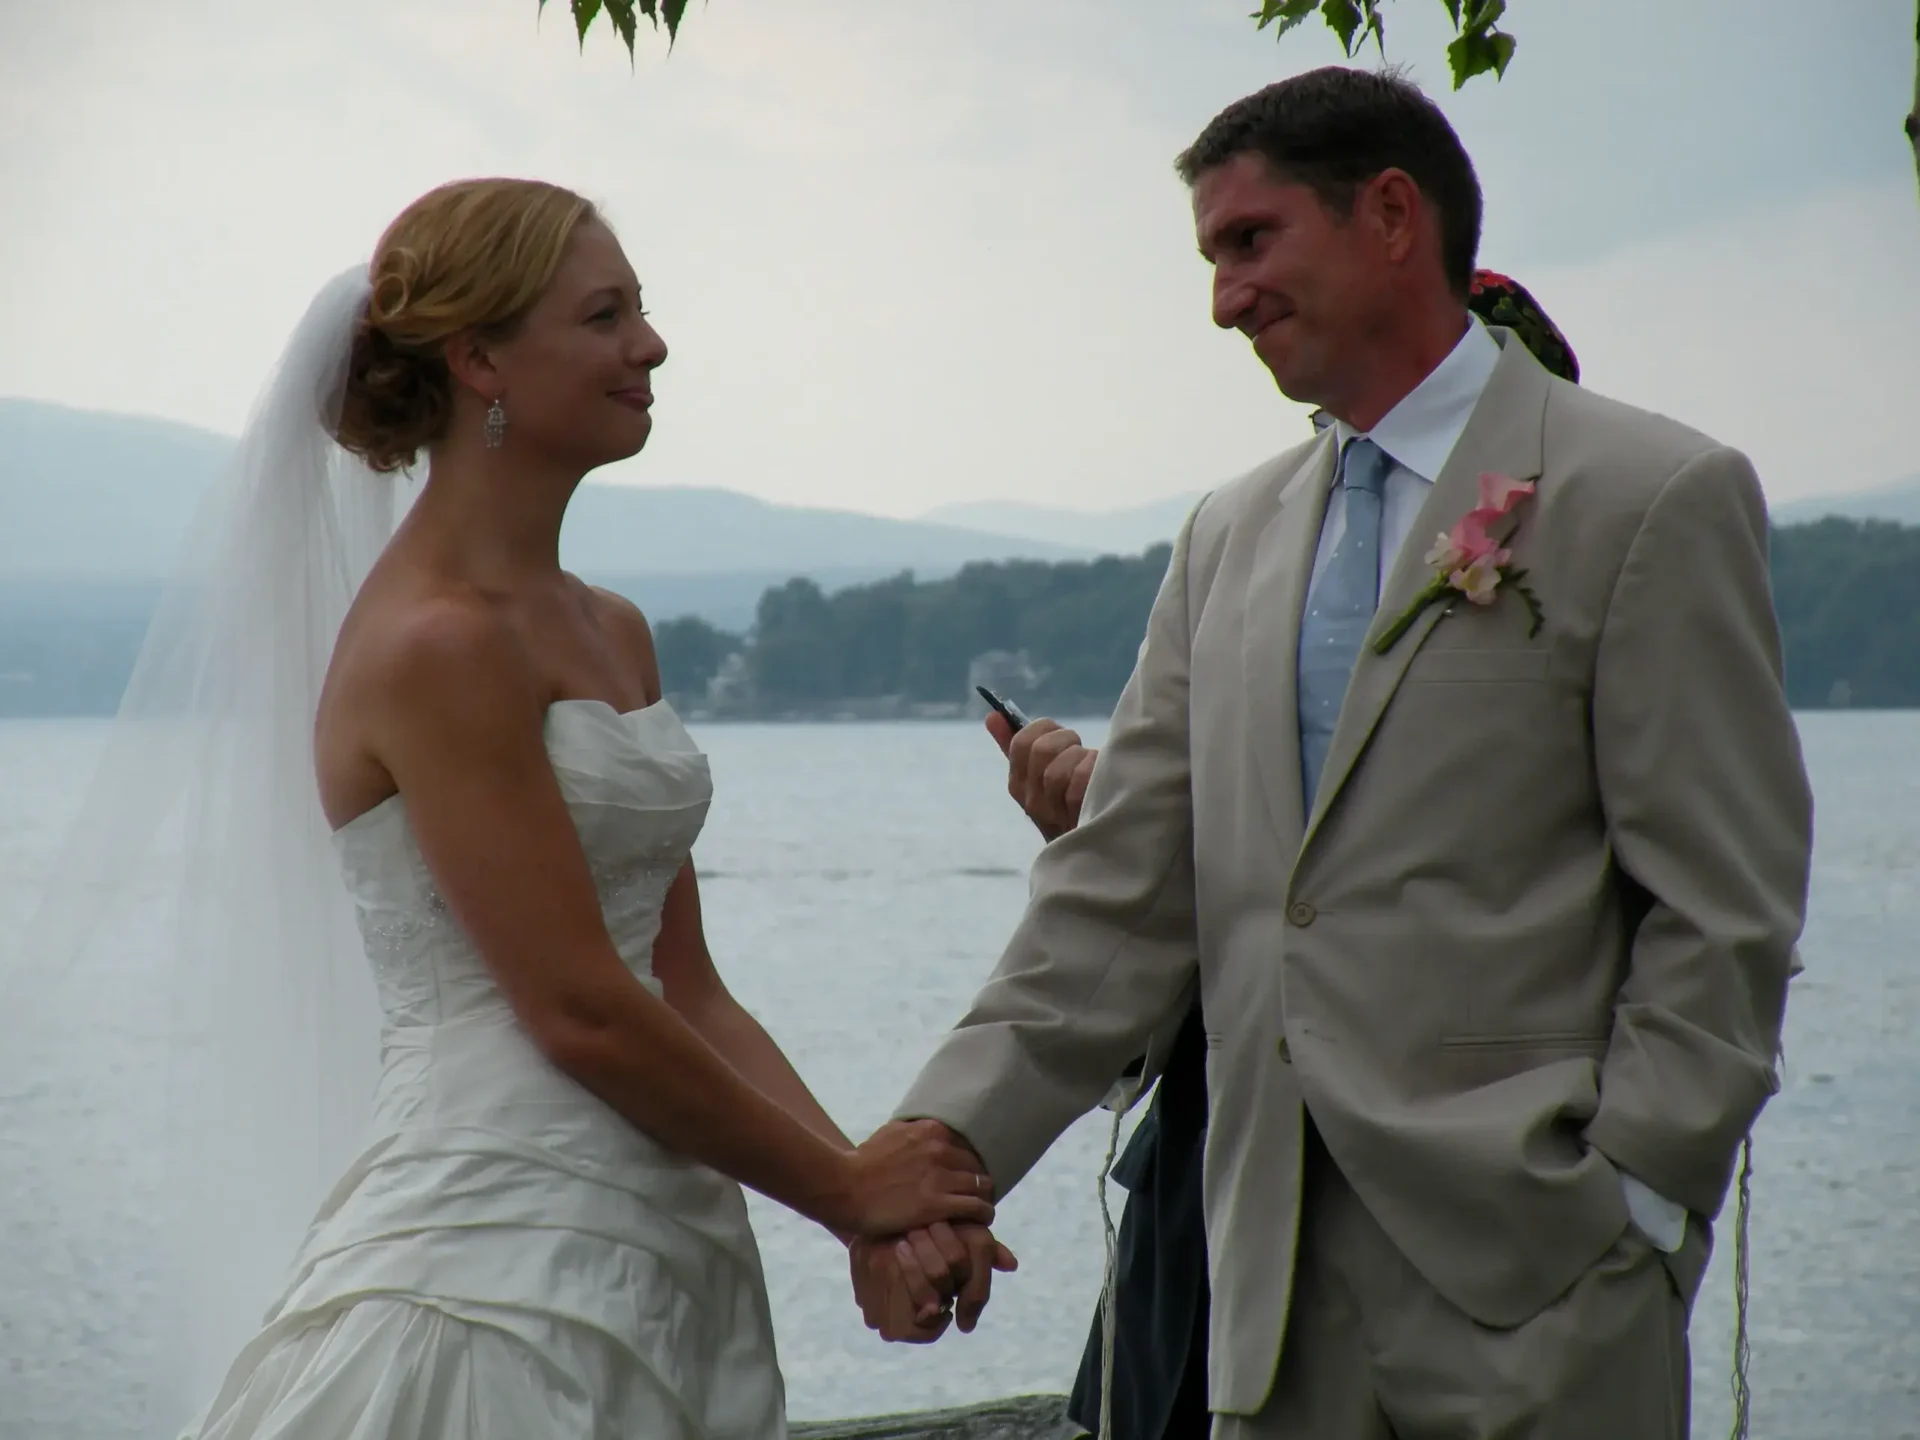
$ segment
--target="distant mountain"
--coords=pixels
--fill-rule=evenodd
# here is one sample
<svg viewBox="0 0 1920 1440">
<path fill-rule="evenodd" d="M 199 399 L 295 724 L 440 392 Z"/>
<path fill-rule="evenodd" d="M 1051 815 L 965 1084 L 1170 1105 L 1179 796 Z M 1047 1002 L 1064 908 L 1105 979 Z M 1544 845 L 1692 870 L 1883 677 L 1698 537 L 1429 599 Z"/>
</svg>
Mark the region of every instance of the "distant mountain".
<svg viewBox="0 0 1920 1440">
<path fill-rule="evenodd" d="M 1889 484 L 1828 497 L 1789 502 L 1771 508 L 1772 519 L 1779 524 L 1798 524 L 1831 517 L 1859 520 L 1880 519 L 1908 525 L 1920 525 L 1920 474 Z"/>
<path fill-rule="evenodd" d="M 137 650 L 162 579 L 171 574 L 195 506 L 231 451 L 232 439 L 171 422 L 0 398 L 0 714 L 98 713 L 112 708 Z M 828 592 L 910 571 L 924 580 L 939 580 L 974 561 L 1072 559 L 1093 553 L 1087 545 L 996 534 L 978 529 L 774 503 L 719 489 L 588 484 L 574 500 L 562 540 L 562 557 L 571 568 L 636 600 L 656 622 L 692 614 L 735 634 L 751 628 L 762 593 L 795 577 L 807 577 Z"/>
<path fill-rule="evenodd" d="M 776 504 L 723 490 L 589 485 L 578 497 L 563 539 L 563 557 L 582 574 L 634 597 L 657 622 L 692 615 L 737 635 L 751 629 L 762 594 L 774 589 L 774 610 L 866 617 L 879 628 L 841 636 L 844 663 L 886 664 L 931 664 L 937 646 L 886 625 L 909 610 L 971 655 L 981 646 L 1044 652 L 1055 642 L 1091 665 L 1109 640 L 1131 655 L 1138 627 L 1135 561 L 1108 559 L 1041 570 L 1025 565 L 969 577 L 970 614 L 947 617 L 952 588 L 935 584 L 972 561 L 1082 561 L 1102 553 L 1134 557 L 1174 535 L 1195 497 L 1182 496 L 1109 514 L 1075 512 L 1012 502 L 948 506 L 916 522 Z M 232 446 L 228 438 L 166 422 L 0 398 L 0 716 L 98 714 L 112 710 L 193 509 Z M 1776 507 L 1775 577 L 1795 704 L 1920 704 L 1909 626 L 1919 530 L 1856 523 L 1875 518 L 1920 526 L 1920 476 L 1877 489 Z M 978 597 L 1003 590 L 1019 600 L 991 611 L 1004 633 L 961 631 L 980 619 Z M 921 584 L 870 585 L 911 569 Z M 900 676 L 873 672 L 859 683 L 894 686 Z M 948 695 L 949 655 L 932 688 Z M 1055 661 L 1059 684 L 1068 684 L 1067 662 Z M 843 592 L 843 601 L 825 604 L 819 592 Z M 1074 681 L 1090 697 L 1097 676 Z"/>
<path fill-rule="evenodd" d="M 963 502 L 939 507 L 921 516 L 923 520 L 1055 543 L 1066 541 L 1097 552 L 1134 556 L 1153 545 L 1173 541 L 1201 493 L 1192 492 L 1129 508 L 1104 512 L 1092 512 L 1042 506 L 1016 501 Z"/>
<path fill-rule="evenodd" d="M 588 484 L 570 506 L 561 549 L 568 566 L 583 573 L 702 574 L 747 571 L 779 571 L 780 578 L 849 569 L 951 573 L 970 561 L 1024 558 L 1050 560 L 1087 557 L 1091 549 L 1086 544 L 1030 539 L 952 525 L 893 519 L 845 511 L 781 505 L 727 490 Z"/>
<path fill-rule="evenodd" d="M 1172 540 L 1201 493 L 1194 492 L 1131 508 L 1107 512 L 1087 512 L 1008 501 L 966 502 L 938 507 L 923 514 L 924 520 L 1041 541 L 1069 539 L 1079 546 L 1099 552 L 1135 555 L 1149 545 Z M 1830 517 L 1865 520 L 1878 519 L 1920 526 L 1920 474 L 1873 488 L 1825 497 L 1794 501 L 1771 507 L 1772 519 L 1779 524 L 1799 524 Z"/>
<path fill-rule="evenodd" d="M 843 511 L 777 504 L 727 490 L 588 484 L 574 500 L 563 537 L 563 556 L 571 568 L 592 576 L 701 576 L 701 586 L 659 588 L 662 595 L 713 593 L 731 610 L 740 583 L 762 586 L 801 574 L 828 583 L 853 583 L 906 569 L 937 577 L 975 560 L 1073 558 L 1091 553 L 1086 544 L 1003 535 L 954 525 L 905 521 Z M 229 438 L 168 422 L 0 398 L 0 580 L 146 579 L 169 574 L 194 505 L 231 450 Z"/>
<path fill-rule="evenodd" d="M 27 401 L 0 399 L 0 578 L 148 580 L 169 573 L 197 499 L 232 447 L 230 438 L 175 423 L 114 414 L 81 411 Z"/>
</svg>

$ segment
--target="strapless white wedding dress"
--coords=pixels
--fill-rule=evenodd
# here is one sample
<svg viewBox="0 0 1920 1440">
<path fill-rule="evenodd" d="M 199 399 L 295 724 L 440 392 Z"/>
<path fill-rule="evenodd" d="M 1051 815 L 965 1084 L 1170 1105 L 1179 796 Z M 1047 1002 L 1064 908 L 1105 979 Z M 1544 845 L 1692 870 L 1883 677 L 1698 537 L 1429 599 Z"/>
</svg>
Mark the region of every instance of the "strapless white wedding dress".
<svg viewBox="0 0 1920 1440">
<path fill-rule="evenodd" d="M 416 845 L 399 796 L 344 826 L 336 840 L 384 1010 L 382 1071 L 369 1143 L 324 1203 L 261 1332 L 241 1352 L 192 1440 L 764 1440 L 785 1435 L 784 1399 L 762 1269 L 740 1186 L 709 1168 L 666 1151 L 554 1068 L 530 1042 L 439 895 Z M 712 793 L 706 759 L 665 704 L 624 715 L 599 702 L 565 701 L 548 711 L 546 743 L 598 885 L 607 926 L 625 962 L 648 987 L 664 895 L 702 827 Z"/>
</svg>

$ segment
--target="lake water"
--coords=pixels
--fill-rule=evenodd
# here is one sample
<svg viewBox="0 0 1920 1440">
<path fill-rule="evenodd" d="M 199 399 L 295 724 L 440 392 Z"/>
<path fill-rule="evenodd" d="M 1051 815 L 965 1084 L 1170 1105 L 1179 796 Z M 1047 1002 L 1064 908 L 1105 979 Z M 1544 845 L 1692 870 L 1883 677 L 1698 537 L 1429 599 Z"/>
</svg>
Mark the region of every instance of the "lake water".
<svg viewBox="0 0 1920 1440">
<path fill-rule="evenodd" d="M 1758 1127 L 1753 1232 L 1753 1435 L 1771 1440 L 1893 1440 L 1920 1436 L 1920 794 L 1920 715 L 1828 714 L 1802 720 L 1820 811 L 1812 912 L 1789 1014 L 1787 1084 Z M 699 855 L 711 945 L 736 993 L 762 1018 L 839 1121 L 857 1135 L 877 1124 L 994 962 L 1021 909 L 1036 838 L 1005 795 L 999 755 L 974 726 L 712 726 L 701 729 L 719 790 Z M 36 1085 L 0 1106 L 0 1440 L 150 1440 L 173 1433 L 122 1380 L 124 1321 L 154 1300 L 147 1256 L 154 1061 L 134 1026 L 101 1073 L 67 1074 L 54 1061 Z M 755 1199 L 793 1416 L 810 1419 L 920 1408 L 1070 1385 L 1098 1282 L 1101 1248 L 1094 1182 L 1105 1126 L 1083 1119 L 1002 1207 L 1000 1228 L 1023 1268 L 1002 1283 L 981 1330 L 925 1348 L 880 1346 L 849 1301 L 841 1251 L 807 1225 Z M 0 928 L 19 925 L 103 728 L 97 722 L 0 722 Z M 1732 1277 L 1728 1225 L 1694 1321 L 1696 1436 L 1727 1434 Z M 111 1116 L 115 1144 L 72 1165 L 45 1160 L 66 1115 Z M 135 944 L 110 984 L 137 985 L 142 956 Z"/>
</svg>

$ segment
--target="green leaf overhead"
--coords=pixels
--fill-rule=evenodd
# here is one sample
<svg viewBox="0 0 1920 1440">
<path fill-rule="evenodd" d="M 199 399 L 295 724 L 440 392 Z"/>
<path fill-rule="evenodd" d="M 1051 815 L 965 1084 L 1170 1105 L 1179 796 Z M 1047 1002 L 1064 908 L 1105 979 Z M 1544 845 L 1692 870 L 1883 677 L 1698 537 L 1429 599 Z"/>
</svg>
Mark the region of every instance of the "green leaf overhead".
<svg viewBox="0 0 1920 1440">
<path fill-rule="evenodd" d="M 1455 90 L 1480 74 L 1493 73 L 1496 79 L 1503 77 L 1516 48 L 1515 38 L 1497 27 L 1507 8 L 1506 0 L 1470 0 L 1464 7 L 1456 0 L 1449 0 L 1448 8 L 1455 21 L 1458 36 L 1449 46 L 1447 52 Z"/>
<path fill-rule="evenodd" d="M 593 21 L 598 15 L 602 7 L 602 0 L 571 0 L 571 8 L 580 44 L 584 47 L 585 37 Z"/>
<path fill-rule="evenodd" d="M 1257 29 L 1274 28 L 1276 37 L 1282 36 L 1308 19 L 1319 7 L 1321 0 L 1265 0 L 1262 10 L 1253 15 Z"/>
<path fill-rule="evenodd" d="M 1365 7 L 1357 0 L 1325 0 L 1321 13 L 1326 22 L 1340 40 L 1349 58 L 1355 53 L 1357 39 L 1365 26 Z"/>
<path fill-rule="evenodd" d="M 644 18 L 657 29 L 666 29 L 670 49 L 676 40 L 690 0 L 568 0 L 578 38 L 583 49 L 589 31 L 603 12 L 618 38 L 627 50 L 631 61 L 635 58 L 639 19 Z M 548 0 L 538 0 L 538 11 L 543 14 Z"/>
<path fill-rule="evenodd" d="M 1514 37 L 1503 32 L 1493 31 L 1484 35 L 1463 34 L 1449 45 L 1447 52 L 1455 91 L 1477 76 L 1491 71 L 1497 78 L 1503 77 L 1517 45 Z"/>
<path fill-rule="evenodd" d="M 634 0 L 606 0 L 606 7 L 609 19 L 629 52 L 630 62 L 634 58 L 637 27 Z"/>
<path fill-rule="evenodd" d="M 1257 29 L 1271 30 L 1276 38 L 1285 36 L 1317 14 L 1338 39 L 1347 58 L 1355 58 L 1370 38 L 1382 58 L 1386 58 L 1384 17 L 1387 0 L 1263 0 L 1262 9 L 1252 14 Z M 1502 77 L 1515 49 L 1515 38 L 1497 27 L 1507 8 L 1507 0 L 1441 0 L 1456 38 L 1447 50 L 1455 90 L 1476 76 L 1489 73 Z"/>
<path fill-rule="evenodd" d="M 1355 58 L 1369 39 L 1385 59 L 1385 7 L 1391 0 L 1261 0 L 1260 8 L 1249 15 L 1258 30 L 1270 30 L 1276 38 L 1284 37 L 1317 15 L 1339 41 L 1347 57 Z M 1455 89 L 1482 73 L 1503 76 L 1515 50 L 1515 38 L 1497 27 L 1507 8 L 1507 0 L 1441 0 L 1456 36 L 1447 51 Z M 690 0 L 568 0 L 581 48 L 595 21 L 604 13 L 631 60 L 635 58 L 639 18 L 667 32 L 669 51 L 675 46 Z M 543 13 L 548 0 L 538 0 L 538 10 Z"/>
</svg>

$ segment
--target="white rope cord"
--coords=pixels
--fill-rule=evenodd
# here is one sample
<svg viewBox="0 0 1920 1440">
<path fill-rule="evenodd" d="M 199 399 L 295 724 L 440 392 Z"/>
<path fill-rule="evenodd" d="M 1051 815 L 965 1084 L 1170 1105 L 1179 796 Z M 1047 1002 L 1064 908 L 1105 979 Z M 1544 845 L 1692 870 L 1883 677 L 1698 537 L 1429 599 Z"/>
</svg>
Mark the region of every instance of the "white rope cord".
<svg viewBox="0 0 1920 1440">
<path fill-rule="evenodd" d="M 1752 1175 L 1752 1141 L 1750 1133 L 1743 1141 L 1736 1200 L 1735 1231 L 1735 1329 L 1732 1378 L 1733 1412 L 1731 1440 L 1747 1440 L 1749 1432 L 1751 1397 L 1748 1372 L 1750 1359 L 1748 1328 L 1748 1294 L 1750 1275 L 1749 1223 Z"/>
<path fill-rule="evenodd" d="M 1100 1305 L 1102 1344 L 1099 1429 L 1099 1440 L 1111 1440 L 1112 1431 L 1111 1414 L 1112 1380 L 1116 1339 L 1117 1236 L 1108 1204 L 1108 1180 L 1116 1157 L 1124 1110 L 1115 1109 L 1106 1151 L 1099 1173 L 1097 1189 L 1103 1227 L 1105 1259 Z"/>
<path fill-rule="evenodd" d="M 1735 1328 L 1733 1344 L 1731 1385 L 1733 1406 L 1730 1440 L 1748 1440 L 1752 1397 L 1750 1383 L 1749 1291 L 1751 1274 L 1750 1217 L 1753 1170 L 1752 1131 L 1742 1140 L 1741 1161 L 1736 1188 L 1735 1231 Z M 1786 1057 L 1783 1043 L 1775 1054 L 1774 1093 L 1784 1088 L 1786 1077 Z"/>
</svg>

